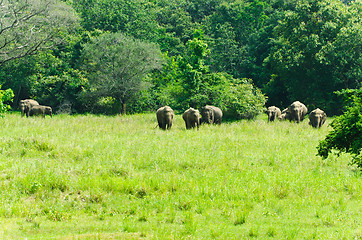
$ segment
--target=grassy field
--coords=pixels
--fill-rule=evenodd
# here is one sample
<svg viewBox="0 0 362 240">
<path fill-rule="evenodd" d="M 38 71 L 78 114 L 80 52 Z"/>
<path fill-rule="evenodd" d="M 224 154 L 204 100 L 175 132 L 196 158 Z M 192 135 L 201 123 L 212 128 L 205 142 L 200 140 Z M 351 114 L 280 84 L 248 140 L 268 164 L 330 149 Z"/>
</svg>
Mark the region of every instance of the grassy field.
<svg viewBox="0 0 362 240">
<path fill-rule="evenodd" d="M 362 239 L 362 174 L 349 164 L 349 155 L 333 156 L 325 160 L 316 156 L 318 141 L 324 138 L 329 129 L 330 118 L 321 129 L 314 129 L 305 121 L 299 125 L 286 122 L 267 123 L 265 114 L 254 121 L 243 121 L 224 123 L 219 126 L 203 126 L 198 130 L 186 130 L 181 116 L 177 115 L 171 131 L 163 131 L 156 128 L 156 114 L 148 114 L 112 117 L 88 115 L 77 116 L 57 115 L 52 118 L 21 118 L 19 113 L 11 113 L 0 120 L 0 239 L 249 239 Z"/>
</svg>

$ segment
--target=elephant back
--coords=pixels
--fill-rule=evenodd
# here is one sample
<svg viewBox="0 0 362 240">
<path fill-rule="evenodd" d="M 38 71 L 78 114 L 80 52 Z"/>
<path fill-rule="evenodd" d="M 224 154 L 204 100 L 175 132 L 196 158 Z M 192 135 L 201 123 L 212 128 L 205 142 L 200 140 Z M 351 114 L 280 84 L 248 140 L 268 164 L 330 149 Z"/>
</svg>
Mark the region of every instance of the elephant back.
<svg viewBox="0 0 362 240">
<path fill-rule="evenodd" d="M 171 113 L 173 116 L 174 114 L 174 112 L 172 108 L 168 106 L 164 106 L 160 108 L 159 108 L 156 113 L 157 116 L 162 115 L 160 114 Z"/>
<path fill-rule="evenodd" d="M 200 117 L 200 112 L 198 110 L 191 107 L 185 111 L 182 116 L 183 116 L 184 119 L 189 117 L 190 116 L 196 116 Z"/>
</svg>

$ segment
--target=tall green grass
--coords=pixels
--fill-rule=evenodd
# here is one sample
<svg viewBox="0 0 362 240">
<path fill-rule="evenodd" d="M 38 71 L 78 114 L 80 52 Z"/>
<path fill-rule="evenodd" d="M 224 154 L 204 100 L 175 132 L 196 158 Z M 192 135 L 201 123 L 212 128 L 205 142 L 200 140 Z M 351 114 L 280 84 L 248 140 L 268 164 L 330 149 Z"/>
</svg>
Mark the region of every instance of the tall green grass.
<svg viewBox="0 0 362 240">
<path fill-rule="evenodd" d="M 168 131 L 158 130 L 155 114 L 147 114 L 112 117 L 88 115 L 75 116 L 59 115 L 49 118 L 21 118 L 19 114 L 12 113 L 1 119 L 0 140 L 0 239 L 118 239 L 301 239 L 362 239 L 362 176 L 349 162 L 349 155 L 333 156 L 325 160 L 316 156 L 318 143 L 327 133 L 330 120 L 320 129 L 311 128 L 306 121 L 300 124 L 285 122 L 267 123 L 265 115 L 256 120 L 225 123 L 219 126 L 202 125 L 199 130 L 186 130 L 181 116 L 177 115 L 172 129 Z"/>
</svg>

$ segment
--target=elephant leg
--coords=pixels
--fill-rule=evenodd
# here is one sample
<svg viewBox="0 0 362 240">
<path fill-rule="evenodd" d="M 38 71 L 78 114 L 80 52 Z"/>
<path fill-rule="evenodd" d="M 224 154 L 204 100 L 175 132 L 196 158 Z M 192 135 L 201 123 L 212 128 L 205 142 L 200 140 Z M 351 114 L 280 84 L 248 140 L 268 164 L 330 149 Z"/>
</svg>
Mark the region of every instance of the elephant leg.
<svg viewBox="0 0 362 240">
<path fill-rule="evenodd" d="M 185 120 L 186 128 L 187 129 L 189 129 L 190 128 L 188 119 L 186 122 Z"/>
</svg>

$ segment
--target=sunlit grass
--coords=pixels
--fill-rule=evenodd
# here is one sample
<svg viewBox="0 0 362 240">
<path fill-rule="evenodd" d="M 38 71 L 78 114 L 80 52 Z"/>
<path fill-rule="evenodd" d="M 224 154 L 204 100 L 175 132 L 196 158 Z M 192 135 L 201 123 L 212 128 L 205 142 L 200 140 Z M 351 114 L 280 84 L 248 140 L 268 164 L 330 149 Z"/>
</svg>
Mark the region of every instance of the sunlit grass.
<svg viewBox="0 0 362 240">
<path fill-rule="evenodd" d="M 171 131 L 158 130 L 155 114 L 147 114 L 111 117 L 88 115 L 75 116 L 59 115 L 49 118 L 21 118 L 19 114 L 7 114 L 1 121 L 3 126 L 0 130 L 0 237 L 38 239 L 50 238 L 69 239 L 187 239 L 241 239 L 245 238 L 306 239 L 358 239 L 362 237 L 361 175 L 351 166 L 347 155 L 333 156 L 325 160 L 316 156 L 318 143 L 328 132 L 328 123 L 320 129 L 311 128 L 306 121 L 300 124 L 285 122 L 267 123 L 265 115 L 254 121 L 241 121 L 225 123 L 219 126 L 201 126 L 200 130 L 186 130 L 181 116 L 177 115 Z"/>
</svg>

